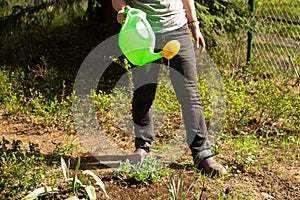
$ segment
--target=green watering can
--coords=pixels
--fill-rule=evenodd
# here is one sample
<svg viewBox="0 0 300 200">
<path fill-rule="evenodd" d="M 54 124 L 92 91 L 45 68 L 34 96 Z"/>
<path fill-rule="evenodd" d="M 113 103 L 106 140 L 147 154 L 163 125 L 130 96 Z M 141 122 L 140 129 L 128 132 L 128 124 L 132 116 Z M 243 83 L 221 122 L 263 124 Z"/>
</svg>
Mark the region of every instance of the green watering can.
<svg viewBox="0 0 300 200">
<path fill-rule="evenodd" d="M 180 43 L 176 40 L 172 40 L 167 43 L 163 48 L 161 52 L 154 53 L 155 40 L 155 36 L 153 31 L 149 23 L 146 19 L 146 13 L 138 9 L 130 8 L 130 7 L 125 10 L 126 15 L 126 19 L 124 24 L 123 24 L 119 34 L 118 42 L 121 49 L 123 53 L 130 62 L 135 65 L 141 66 L 161 58 L 164 57 L 168 59 L 172 58 L 179 52 L 180 48 Z"/>
</svg>

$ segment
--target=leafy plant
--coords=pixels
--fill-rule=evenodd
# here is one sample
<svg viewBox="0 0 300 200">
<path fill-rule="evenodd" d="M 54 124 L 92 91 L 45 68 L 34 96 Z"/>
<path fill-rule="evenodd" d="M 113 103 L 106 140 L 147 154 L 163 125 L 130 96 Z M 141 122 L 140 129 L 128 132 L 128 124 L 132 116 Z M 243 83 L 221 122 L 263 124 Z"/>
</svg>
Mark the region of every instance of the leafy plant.
<svg viewBox="0 0 300 200">
<path fill-rule="evenodd" d="M 39 152 L 36 145 L 35 149 L 31 148 L 29 152 L 23 151 L 21 148 L 21 141 L 17 140 L 12 141 L 10 147 L 10 142 L 3 137 L 0 143 L 1 148 L 0 149 L 0 196 L 6 199 L 10 199 L 13 197 L 20 196 L 22 192 L 26 192 L 33 189 L 41 183 L 44 179 L 44 174 L 46 171 L 45 167 L 46 165 L 44 157 Z M 29 146 L 33 144 L 31 143 Z"/>
<path fill-rule="evenodd" d="M 257 155 L 259 154 L 260 150 L 260 144 L 261 146 L 259 139 L 254 135 L 250 135 L 245 133 L 245 135 L 237 136 L 234 140 L 233 144 L 233 148 L 235 151 L 234 156 L 238 165 L 238 170 L 246 171 L 248 167 L 252 165 L 254 162 Z"/>
<path fill-rule="evenodd" d="M 246 132 L 256 134 L 269 135 L 280 134 L 287 131 L 297 131 L 299 128 L 299 116 L 296 110 L 299 110 L 299 95 L 293 88 L 289 87 L 282 77 L 278 76 L 276 80 L 270 77 L 268 78 L 256 69 L 256 67 L 249 66 L 247 69 L 232 72 L 224 76 L 224 80 L 227 93 L 227 108 L 225 129 L 233 133 L 237 133 Z"/>
<path fill-rule="evenodd" d="M 56 192 L 59 190 L 56 188 L 45 186 L 46 187 L 41 187 L 37 189 L 36 189 L 32 192 L 23 198 L 21 199 L 24 200 L 33 200 L 40 196 L 40 195 L 47 194 L 51 193 Z"/>
<path fill-rule="evenodd" d="M 81 181 L 77 178 L 79 177 L 77 176 L 80 165 L 80 157 L 78 157 L 77 164 L 76 163 L 75 173 L 73 178 L 70 178 L 70 170 L 69 172 L 70 165 L 70 161 L 67 167 L 67 165 L 64 159 L 61 156 L 61 165 L 63 174 L 65 179 L 68 184 L 69 188 L 73 190 L 73 191 L 77 191 L 78 187 L 81 187 L 79 186 L 83 185 Z"/>
<path fill-rule="evenodd" d="M 67 186 L 66 190 L 72 190 L 75 195 L 79 188 L 84 188 L 89 198 L 89 199 L 93 200 L 97 199 L 95 186 L 94 188 L 93 184 L 98 185 L 100 188 L 104 193 L 107 199 L 109 197 L 105 189 L 104 183 L 102 181 L 98 176 L 91 171 L 89 170 L 83 170 L 82 175 L 87 175 L 87 178 L 83 178 L 83 176 L 78 177 L 81 160 L 79 156 L 78 158 L 73 177 L 71 177 L 70 172 L 70 162 L 66 163 L 64 159 L 61 156 L 61 167 L 64 178 L 67 184 Z M 47 186 L 46 187 L 42 187 L 35 190 L 26 196 L 24 200 L 35 198 L 42 195 L 51 193 L 55 192 L 57 193 L 60 191 L 56 188 L 55 188 Z M 72 196 L 67 199 L 79 199 L 75 196 Z M 95 183 L 91 182 L 90 177 L 94 179 Z"/>
<path fill-rule="evenodd" d="M 107 94 L 101 91 L 100 90 L 98 94 L 94 93 L 95 100 L 95 104 L 97 109 L 100 113 L 101 115 L 105 114 L 108 110 L 111 102 L 111 94 Z"/>
<path fill-rule="evenodd" d="M 52 66 L 49 66 L 45 58 L 41 58 L 42 64 L 37 66 L 29 72 L 22 71 L 18 69 L 16 70 L 12 70 L 5 67 L 0 71 L 0 99 L 1 103 L 0 108 L 3 113 L 12 114 L 18 113 L 27 116 L 31 116 L 28 120 L 32 119 L 34 115 L 34 122 L 47 126 L 63 123 L 70 125 L 71 105 L 72 100 L 70 95 L 66 95 L 66 86 L 65 81 L 62 80 L 62 84 L 57 84 L 57 81 L 60 79 L 58 74 Z"/>
<path fill-rule="evenodd" d="M 79 187 L 84 187 L 87 192 L 87 193 L 91 199 L 94 199 L 95 195 L 95 190 L 94 186 L 90 185 L 84 185 L 83 183 L 91 184 L 92 183 L 87 178 L 87 180 L 82 178 L 80 179 L 78 178 L 78 174 L 81 160 L 79 156 L 77 162 L 75 169 L 75 172 L 73 177 L 70 177 L 70 172 L 69 168 L 70 164 L 67 165 L 64 159 L 61 156 L 61 161 L 62 171 L 65 179 L 68 184 L 70 189 L 71 189 L 75 192 L 77 191 Z M 86 170 L 81 173 L 84 175 L 88 175 L 88 178 L 93 177 L 92 178 L 97 182 L 95 184 L 99 186 L 105 194 L 106 197 L 108 197 L 107 193 L 105 189 L 104 184 L 99 177 L 89 170 Z"/>
<path fill-rule="evenodd" d="M 139 183 L 145 184 L 149 184 L 149 183 L 163 180 L 169 173 L 169 170 L 167 169 L 165 164 L 156 160 L 156 158 L 150 156 L 146 156 L 142 164 L 138 163 L 139 164 L 133 164 L 128 160 L 125 161 L 120 163 L 120 167 L 112 172 L 113 176 L 114 177 L 120 180 L 127 181 L 133 181 Z"/>
</svg>

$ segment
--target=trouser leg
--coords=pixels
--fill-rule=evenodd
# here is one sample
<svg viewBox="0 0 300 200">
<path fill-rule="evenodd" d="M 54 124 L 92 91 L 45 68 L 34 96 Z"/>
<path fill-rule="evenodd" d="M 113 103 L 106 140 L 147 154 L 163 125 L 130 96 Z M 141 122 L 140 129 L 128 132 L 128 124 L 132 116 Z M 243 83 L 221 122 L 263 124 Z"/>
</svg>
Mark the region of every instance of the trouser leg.
<svg viewBox="0 0 300 200">
<path fill-rule="evenodd" d="M 200 97 L 198 89 L 198 85 L 196 65 L 195 57 L 194 52 L 194 47 L 189 34 L 187 27 L 184 27 L 173 34 L 172 32 L 169 38 L 176 38 L 180 42 L 181 46 L 180 52 L 174 58 L 170 60 L 170 77 L 177 97 L 181 105 L 183 118 L 186 130 L 187 138 L 187 142 L 192 152 L 193 158 L 201 159 L 212 156 L 211 147 L 207 139 L 208 134 L 204 116 L 203 109 L 200 103 Z"/>
<path fill-rule="evenodd" d="M 134 92 L 132 102 L 132 112 L 134 124 L 135 140 L 135 148 L 141 148 L 149 152 L 152 145 L 153 145 L 154 133 L 153 120 L 152 113 L 152 109 L 151 107 L 154 100 L 157 86 L 157 78 L 159 70 L 159 65 L 154 63 L 140 67 L 136 67 L 132 70 L 133 74 Z"/>
</svg>

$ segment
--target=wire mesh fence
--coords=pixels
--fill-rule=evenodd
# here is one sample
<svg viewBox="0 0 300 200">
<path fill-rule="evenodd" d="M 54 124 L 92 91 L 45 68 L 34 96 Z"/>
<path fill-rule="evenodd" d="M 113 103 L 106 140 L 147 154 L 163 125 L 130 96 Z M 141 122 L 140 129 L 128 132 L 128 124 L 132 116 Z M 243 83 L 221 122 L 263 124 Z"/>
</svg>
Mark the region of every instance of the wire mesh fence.
<svg viewBox="0 0 300 200">
<path fill-rule="evenodd" d="M 273 0 L 271 1 L 264 1 L 257 5 L 257 8 L 252 20 L 254 21 L 254 30 L 253 53 L 253 61 L 264 64 L 271 70 L 280 73 L 285 73 L 287 76 L 294 75 L 298 80 L 297 73 L 299 69 L 300 50 L 300 0 Z"/>
<path fill-rule="evenodd" d="M 251 62 L 256 65 L 262 67 L 266 72 L 279 73 L 288 78 L 293 78 L 297 81 L 299 81 L 300 62 L 300 0 L 252 0 L 254 4 L 253 13 L 251 13 L 251 0 L 232 0 L 232 3 L 237 4 L 239 8 L 250 11 L 250 17 L 246 23 L 250 26 L 253 33 Z M 236 39 L 231 39 L 229 51 L 236 65 L 247 62 L 247 51 L 250 44 L 247 35 L 247 30 L 242 30 L 238 33 L 238 37 L 233 37 Z"/>
</svg>

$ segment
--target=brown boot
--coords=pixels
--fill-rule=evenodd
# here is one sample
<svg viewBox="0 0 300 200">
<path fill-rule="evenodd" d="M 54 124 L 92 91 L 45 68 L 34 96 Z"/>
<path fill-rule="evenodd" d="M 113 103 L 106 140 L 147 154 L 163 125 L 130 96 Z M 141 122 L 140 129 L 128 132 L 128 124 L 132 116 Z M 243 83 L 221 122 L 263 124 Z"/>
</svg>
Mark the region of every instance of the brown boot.
<svg viewBox="0 0 300 200">
<path fill-rule="evenodd" d="M 143 162 L 145 156 L 150 156 L 150 153 L 149 153 L 145 150 L 141 148 L 137 148 L 131 155 L 127 156 L 127 159 L 133 164 L 141 163 L 140 164 Z"/>
<path fill-rule="evenodd" d="M 208 174 L 213 176 L 217 175 L 221 176 L 227 174 L 227 172 L 225 168 L 220 164 L 212 157 L 209 157 L 197 163 L 197 160 L 196 162 L 194 161 L 197 168 L 199 170 L 203 173 Z"/>
</svg>

